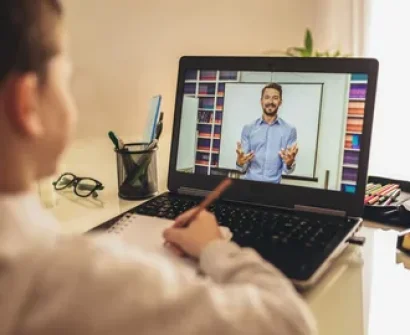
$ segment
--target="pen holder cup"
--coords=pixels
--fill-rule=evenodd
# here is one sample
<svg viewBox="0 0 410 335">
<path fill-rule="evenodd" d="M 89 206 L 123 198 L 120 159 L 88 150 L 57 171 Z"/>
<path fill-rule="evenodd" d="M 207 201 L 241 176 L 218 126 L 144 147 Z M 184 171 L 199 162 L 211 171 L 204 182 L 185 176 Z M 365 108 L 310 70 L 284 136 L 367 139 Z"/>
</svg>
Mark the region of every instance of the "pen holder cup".
<svg viewBox="0 0 410 335">
<path fill-rule="evenodd" d="M 158 194 L 158 181 L 157 158 L 157 152 L 158 148 L 148 149 L 148 143 L 131 143 L 126 145 L 121 149 L 116 149 L 118 185 L 118 196 L 123 199 L 130 200 L 137 200 L 149 198 Z"/>
</svg>

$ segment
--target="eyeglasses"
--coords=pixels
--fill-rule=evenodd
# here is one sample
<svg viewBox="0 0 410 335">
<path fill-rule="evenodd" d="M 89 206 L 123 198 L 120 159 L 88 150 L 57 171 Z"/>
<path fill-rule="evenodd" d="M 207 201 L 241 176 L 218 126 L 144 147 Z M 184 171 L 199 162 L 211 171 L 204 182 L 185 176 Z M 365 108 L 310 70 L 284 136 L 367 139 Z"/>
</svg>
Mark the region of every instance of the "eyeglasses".
<svg viewBox="0 0 410 335">
<path fill-rule="evenodd" d="M 53 183 L 55 190 L 59 191 L 69 187 L 74 187 L 74 193 L 79 196 L 84 198 L 90 196 L 91 194 L 93 198 L 99 197 L 97 191 L 105 189 L 102 183 L 95 179 L 87 177 L 78 177 L 71 173 L 64 173 Z"/>
</svg>

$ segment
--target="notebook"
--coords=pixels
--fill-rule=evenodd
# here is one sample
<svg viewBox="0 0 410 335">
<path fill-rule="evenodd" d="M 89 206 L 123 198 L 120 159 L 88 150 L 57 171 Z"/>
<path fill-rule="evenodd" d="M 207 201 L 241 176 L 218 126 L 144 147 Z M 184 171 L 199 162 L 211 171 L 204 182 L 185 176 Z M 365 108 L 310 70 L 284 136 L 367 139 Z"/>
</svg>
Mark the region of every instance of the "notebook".
<svg viewBox="0 0 410 335">
<path fill-rule="evenodd" d="M 264 258 L 280 269 L 299 288 L 308 288 L 316 283 L 343 250 L 362 224 L 362 219 L 378 68 L 378 63 L 375 59 L 248 57 L 189 57 L 182 57 L 179 64 L 167 191 L 128 211 L 136 215 L 133 226 L 137 226 L 148 217 L 154 218 L 151 224 L 143 228 L 155 230 L 197 204 L 227 176 L 234 180 L 233 184 L 209 210 L 214 213 L 219 223 L 232 231 L 232 240 L 241 246 L 253 248 Z M 116 223 L 117 217 L 95 229 L 105 229 Z M 242 160 L 244 154 L 251 158 L 246 162 Z"/>
<path fill-rule="evenodd" d="M 194 276 L 198 274 L 198 262 L 190 257 L 181 257 L 177 256 L 168 248 L 164 246 L 164 241 L 163 234 L 164 230 L 172 226 L 173 222 L 169 220 L 158 220 L 157 218 L 146 216 L 142 217 L 133 213 L 126 213 L 116 220 L 114 224 L 109 227 L 106 231 L 107 234 L 112 234 L 119 238 L 124 242 L 132 246 L 144 251 L 165 257 L 182 271 L 191 276 Z M 222 235 L 225 240 L 229 240 L 233 237 L 228 227 L 220 227 Z"/>
</svg>

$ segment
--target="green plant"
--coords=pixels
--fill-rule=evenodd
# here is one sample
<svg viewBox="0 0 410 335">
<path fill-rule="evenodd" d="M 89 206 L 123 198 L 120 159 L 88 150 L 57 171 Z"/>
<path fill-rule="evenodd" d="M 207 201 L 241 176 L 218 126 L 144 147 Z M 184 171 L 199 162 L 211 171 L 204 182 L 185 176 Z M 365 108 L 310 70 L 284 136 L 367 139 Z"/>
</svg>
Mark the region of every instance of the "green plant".
<svg viewBox="0 0 410 335">
<path fill-rule="evenodd" d="M 312 34 L 310 30 L 311 29 L 307 29 L 305 33 L 304 42 L 304 47 L 290 47 L 285 51 L 280 51 L 279 53 L 289 56 L 294 57 L 348 57 L 348 55 L 342 55 L 341 51 L 337 50 L 333 52 L 327 51 L 322 52 L 314 50 L 314 46 Z M 271 53 L 271 51 L 267 53 Z"/>
</svg>

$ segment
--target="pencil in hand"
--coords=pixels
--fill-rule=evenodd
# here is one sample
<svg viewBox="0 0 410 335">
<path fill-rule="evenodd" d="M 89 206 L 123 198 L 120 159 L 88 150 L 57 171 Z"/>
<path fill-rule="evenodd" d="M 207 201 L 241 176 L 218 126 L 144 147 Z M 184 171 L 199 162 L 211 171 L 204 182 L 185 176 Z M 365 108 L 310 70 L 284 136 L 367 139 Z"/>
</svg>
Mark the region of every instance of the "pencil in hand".
<svg viewBox="0 0 410 335">
<path fill-rule="evenodd" d="M 200 212 L 204 210 L 220 197 L 223 192 L 232 185 L 232 179 L 226 178 L 210 193 L 207 196 L 198 206 L 193 209 L 191 214 L 187 217 L 183 218 L 180 222 L 177 217 L 174 227 L 186 227 L 198 216 Z"/>
<path fill-rule="evenodd" d="M 188 227 L 193 220 L 214 201 L 221 196 L 221 195 L 232 183 L 231 179 L 227 178 L 220 183 L 198 206 L 182 214 L 176 219 L 174 224 L 171 228 L 183 228 Z M 170 242 L 165 241 L 164 246 L 172 250 L 174 254 L 180 256 L 184 256 L 185 252 L 178 246 Z"/>
</svg>

